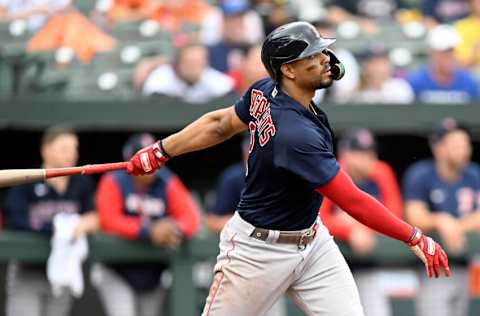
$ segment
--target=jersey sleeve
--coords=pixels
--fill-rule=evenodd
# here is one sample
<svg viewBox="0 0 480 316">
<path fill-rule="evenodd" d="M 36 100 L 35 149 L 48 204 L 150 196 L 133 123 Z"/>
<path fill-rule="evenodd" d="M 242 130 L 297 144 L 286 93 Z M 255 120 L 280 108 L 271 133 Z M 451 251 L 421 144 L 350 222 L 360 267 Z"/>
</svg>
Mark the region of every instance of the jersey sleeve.
<svg viewBox="0 0 480 316">
<path fill-rule="evenodd" d="M 244 95 L 236 101 L 234 105 L 235 111 L 238 116 L 244 123 L 248 125 L 252 118 L 249 111 L 251 100 L 251 94 L 252 88 L 251 88 L 246 91 Z"/>
<path fill-rule="evenodd" d="M 382 161 L 378 161 L 375 166 L 374 171 L 372 175 L 372 179 L 376 182 L 379 188 L 380 192 L 380 201 L 394 214 L 401 219 L 403 216 L 403 208 L 401 195 L 400 190 L 397 179 L 393 170 L 387 163 Z"/>
<path fill-rule="evenodd" d="M 95 210 L 94 195 L 95 197 L 95 186 L 91 178 L 89 177 L 82 176 L 84 181 L 83 188 L 80 213 L 84 213 Z"/>
<path fill-rule="evenodd" d="M 352 226 L 350 222 L 346 221 L 343 217 L 339 216 L 338 211 L 335 215 L 335 210 L 336 206 L 329 198 L 325 198 L 322 203 L 320 209 L 320 217 L 323 223 L 328 229 L 330 234 L 339 239 L 344 240 L 348 240 L 349 237 L 352 230 Z"/>
<path fill-rule="evenodd" d="M 402 182 L 404 198 L 405 201 L 421 201 L 428 204 L 429 202 L 429 193 L 427 181 L 427 177 L 420 166 L 413 166 L 408 169 L 404 177 Z"/>
<path fill-rule="evenodd" d="M 166 190 L 167 206 L 168 211 L 184 235 L 188 238 L 192 237 L 198 229 L 200 221 L 200 212 L 196 204 L 191 197 L 187 189 L 177 176 L 171 176 L 168 181 Z"/>
<path fill-rule="evenodd" d="M 11 229 L 18 230 L 31 230 L 29 219 L 29 207 L 28 196 L 27 192 L 26 187 L 22 186 L 18 186 L 10 189 L 7 193 L 5 201 L 5 209 L 4 211 L 6 219 L 7 227 Z"/>
<path fill-rule="evenodd" d="M 142 239 L 146 238 L 141 222 L 139 217 L 134 217 L 128 216 L 123 213 L 124 202 L 120 187 L 112 175 L 107 174 L 101 178 L 97 189 L 96 197 L 97 209 L 99 216 L 101 228 L 104 232 L 130 239 Z"/>
<path fill-rule="evenodd" d="M 274 163 L 276 167 L 283 168 L 303 179 L 314 188 L 324 185 L 328 182 L 336 175 L 340 168 L 334 155 L 322 141 L 319 136 L 292 130 L 287 133 L 281 133 L 275 138 L 274 147 Z"/>
</svg>

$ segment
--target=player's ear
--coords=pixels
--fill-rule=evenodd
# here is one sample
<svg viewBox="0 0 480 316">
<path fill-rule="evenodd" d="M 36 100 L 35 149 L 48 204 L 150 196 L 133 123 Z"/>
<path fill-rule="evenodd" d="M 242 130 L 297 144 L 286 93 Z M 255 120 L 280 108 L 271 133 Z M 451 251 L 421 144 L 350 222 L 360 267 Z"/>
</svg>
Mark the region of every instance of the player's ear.
<svg viewBox="0 0 480 316">
<path fill-rule="evenodd" d="M 285 77 L 292 80 L 296 78 L 295 73 L 292 65 L 288 63 L 286 64 L 281 65 L 280 70 Z"/>
</svg>

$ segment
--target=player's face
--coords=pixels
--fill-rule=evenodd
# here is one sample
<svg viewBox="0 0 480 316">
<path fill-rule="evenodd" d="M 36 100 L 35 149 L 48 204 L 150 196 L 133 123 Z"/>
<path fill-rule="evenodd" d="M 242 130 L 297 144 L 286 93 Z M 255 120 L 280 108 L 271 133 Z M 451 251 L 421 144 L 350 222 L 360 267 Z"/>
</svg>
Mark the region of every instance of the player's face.
<svg viewBox="0 0 480 316">
<path fill-rule="evenodd" d="M 342 162 L 344 162 L 348 172 L 356 178 L 367 178 L 370 174 L 374 165 L 377 160 L 377 156 L 375 150 L 349 150 L 342 153 L 341 158 Z"/>
<path fill-rule="evenodd" d="M 208 65 L 207 52 L 205 48 L 200 46 L 196 46 L 185 49 L 183 53 L 178 64 L 178 75 L 190 84 L 194 84 L 199 81 L 202 74 Z"/>
<path fill-rule="evenodd" d="M 296 77 L 297 86 L 298 85 L 304 88 L 315 90 L 331 86 L 333 81 L 329 63 L 330 59 L 329 55 L 325 52 L 322 52 L 303 59 L 297 61 L 292 63 L 292 64 Z"/>
<path fill-rule="evenodd" d="M 42 150 L 42 154 L 45 165 L 58 168 L 75 166 L 77 164 L 78 156 L 78 140 L 76 136 L 71 134 L 65 134 L 59 136 L 49 143 L 44 145 Z"/>
<path fill-rule="evenodd" d="M 434 68 L 439 72 L 443 74 L 452 74 L 457 68 L 457 61 L 453 49 L 443 51 L 436 51 L 432 50 L 430 54 L 431 61 Z"/>
<path fill-rule="evenodd" d="M 449 133 L 446 135 L 444 137 L 441 144 L 442 156 L 445 161 L 453 168 L 457 169 L 461 169 L 465 167 L 468 162 L 470 161 L 472 149 L 469 135 L 464 131 L 458 130 Z"/>
</svg>

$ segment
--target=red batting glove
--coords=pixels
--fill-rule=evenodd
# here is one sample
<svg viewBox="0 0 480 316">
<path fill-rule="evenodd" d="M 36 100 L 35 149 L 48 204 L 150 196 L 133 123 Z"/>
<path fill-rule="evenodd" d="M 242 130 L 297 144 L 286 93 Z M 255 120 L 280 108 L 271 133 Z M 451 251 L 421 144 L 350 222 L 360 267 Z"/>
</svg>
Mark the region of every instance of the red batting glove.
<svg viewBox="0 0 480 316">
<path fill-rule="evenodd" d="M 422 260 L 425 265 L 427 272 L 428 277 L 432 277 L 434 275 L 437 279 L 440 275 L 440 267 L 442 267 L 446 276 L 449 277 L 450 275 L 450 270 L 447 255 L 438 243 L 434 241 L 431 237 L 424 235 L 421 230 L 415 227 L 411 238 L 407 243 L 415 254 Z"/>
<path fill-rule="evenodd" d="M 162 146 L 161 141 L 157 141 L 157 142 L 153 144 L 138 151 L 129 161 L 127 167 L 127 172 L 132 175 L 138 176 L 143 175 L 150 174 L 161 168 L 170 157 L 163 149 Z"/>
</svg>

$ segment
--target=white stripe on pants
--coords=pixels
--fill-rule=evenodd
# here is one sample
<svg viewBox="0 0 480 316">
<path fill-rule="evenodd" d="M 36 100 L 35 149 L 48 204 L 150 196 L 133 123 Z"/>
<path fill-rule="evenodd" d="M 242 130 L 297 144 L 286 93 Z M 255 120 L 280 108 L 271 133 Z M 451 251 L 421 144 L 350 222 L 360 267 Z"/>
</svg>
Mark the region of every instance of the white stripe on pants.
<svg viewBox="0 0 480 316">
<path fill-rule="evenodd" d="M 157 288 L 151 291 L 139 292 L 135 291 L 127 282 L 112 269 L 102 264 L 97 263 L 92 266 L 91 274 L 92 278 L 92 283 L 99 293 L 100 298 L 108 316 L 162 316 L 162 311 L 164 294 L 164 290 L 160 284 Z"/>
<path fill-rule="evenodd" d="M 6 307 L 6 316 L 64 316 L 69 313 L 72 302 L 72 298 L 70 294 L 66 292 L 62 293 L 59 297 L 54 297 L 52 293 L 51 288 L 46 276 L 46 271 L 43 271 L 26 267 L 20 263 L 14 262 L 10 262 L 7 269 L 7 287 L 6 292 L 7 296 Z"/>
<path fill-rule="evenodd" d="M 220 251 L 214 271 L 215 275 L 202 316 L 262 316 L 285 291 L 308 316 L 364 316 L 356 286 L 348 266 L 325 226 L 320 225 L 315 238 L 303 251 L 293 244 L 268 243 L 250 237 L 254 227 L 242 219 L 236 212 L 231 220 L 226 224 L 220 236 Z"/>
</svg>

